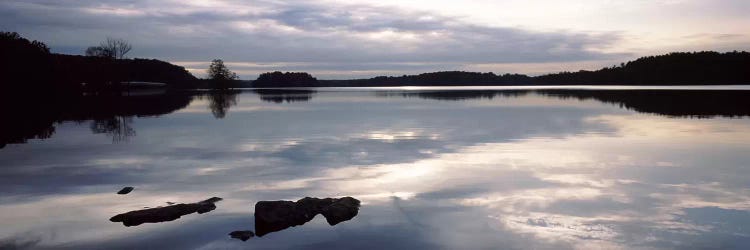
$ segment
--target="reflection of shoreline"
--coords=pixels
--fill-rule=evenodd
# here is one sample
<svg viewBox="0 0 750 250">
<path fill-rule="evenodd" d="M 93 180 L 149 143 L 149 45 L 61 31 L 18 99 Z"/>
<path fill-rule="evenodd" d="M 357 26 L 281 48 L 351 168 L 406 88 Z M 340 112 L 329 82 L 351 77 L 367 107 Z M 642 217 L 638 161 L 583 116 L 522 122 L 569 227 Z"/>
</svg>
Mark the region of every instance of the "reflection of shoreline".
<svg viewBox="0 0 750 250">
<path fill-rule="evenodd" d="M 129 137 L 136 136 L 136 131 L 132 128 L 133 117 L 144 117 L 168 114 L 187 107 L 193 99 L 208 99 L 210 109 L 215 118 L 222 119 L 229 113 L 231 107 L 237 105 L 239 95 L 244 91 L 238 90 L 184 92 L 159 90 L 130 91 L 121 93 L 85 96 L 67 96 L 62 99 L 47 99 L 45 104 L 36 103 L 26 106 L 13 106 L 21 100 L 4 100 L 10 103 L 0 106 L 0 113 L 7 122 L 0 124 L 0 149 L 7 144 L 25 143 L 29 139 L 48 139 L 55 133 L 55 123 L 60 123 L 68 121 L 75 121 L 79 122 L 91 120 L 91 133 L 106 134 L 115 142 L 127 141 Z M 263 101 L 277 103 L 303 102 L 312 99 L 313 90 L 270 90 L 253 90 Z"/>
<path fill-rule="evenodd" d="M 615 104 L 622 108 L 642 113 L 648 113 L 676 117 L 708 118 L 713 117 L 745 117 L 750 116 L 750 91 L 738 90 L 719 90 L 713 91 L 691 90 L 613 90 L 591 91 L 563 90 L 538 90 L 537 93 L 547 96 L 564 99 L 573 98 L 581 100 L 593 99 L 604 103 Z"/>
<path fill-rule="evenodd" d="M 23 102 L 11 100 L 0 108 L 0 113 L 7 122 L 0 124 L 0 148 L 10 143 L 24 143 L 29 139 L 49 139 L 55 132 L 55 124 L 67 121 L 93 121 L 90 126 L 93 133 L 107 134 L 114 142 L 126 141 L 137 133 L 132 126 L 132 117 L 156 116 L 171 113 L 188 106 L 194 98 L 207 98 L 213 115 L 218 119 L 223 118 L 230 112 L 230 108 L 238 103 L 238 97 L 245 91 L 241 90 L 230 90 L 226 91 L 192 92 L 162 92 L 131 93 L 127 95 L 104 95 L 75 97 L 62 100 L 45 98 L 46 103 L 30 103 L 26 106 L 15 104 Z M 673 117 L 690 117 L 697 118 L 720 117 L 750 117 L 750 91 L 745 90 L 588 90 L 539 89 L 535 90 L 450 90 L 376 91 L 375 95 L 381 97 L 413 97 L 445 101 L 457 101 L 477 99 L 517 98 L 532 94 L 558 99 L 595 100 L 603 103 L 614 104 L 622 108 L 642 113 L 648 113 Z M 310 101 L 317 91 L 312 89 L 253 89 L 252 92 L 258 95 L 262 101 L 280 104 L 285 103 Z"/>
<path fill-rule="evenodd" d="M 156 116 L 170 113 L 188 106 L 192 99 L 191 95 L 180 92 L 175 93 L 125 96 L 119 95 L 105 95 L 70 97 L 63 99 L 45 99 L 45 104 L 33 103 L 27 106 L 18 106 L 4 105 L 0 108 L 0 112 L 6 121 L 0 126 L 0 148 L 10 143 L 24 143 L 29 139 L 45 139 L 51 137 L 55 131 L 55 124 L 70 121 L 75 121 L 79 122 L 92 120 L 91 128 L 93 133 L 105 133 L 113 137 L 114 141 L 127 140 L 127 137 L 135 135 L 135 131 L 131 127 L 132 117 L 139 117 Z"/>
<path fill-rule="evenodd" d="M 260 96 L 260 100 L 267 102 L 280 103 L 303 102 L 310 101 L 313 95 L 316 91 L 315 90 L 293 89 L 253 89 L 252 91 Z"/>
<path fill-rule="evenodd" d="M 562 99 L 595 100 L 603 103 L 614 104 L 626 109 L 642 113 L 647 113 L 675 117 L 691 117 L 695 118 L 722 117 L 746 117 L 750 115 L 750 91 L 742 90 L 554 90 L 464 90 L 444 91 L 440 90 L 420 91 L 385 91 L 377 92 L 376 95 L 387 97 L 396 96 L 449 101 L 458 101 L 476 99 L 513 98 L 534 94 Z"/>
<path fill-rule="evenodd" d="M 206 92 L 198 92 L 198 94 L 194 97 L 199 100 L 206 99 L 209 101 L 209 107 L 215 119 L 221 119 L 225 118 L 231 107 L 237 105 L 238 99 L 238 95 L 243 91 L 237 90 L 211 90 Z"/>
<path fill-rule="evenodd" d="M 497 245 L 547 249 L 557 240 L 590 247 L 595 244 L 629 247 L 663 246 L 687 238 L 705 242 L 748 230 L 736 230 L 749 217 L 725 216 L 719 209 L 709 210 L 716 219 L 700 226 L 684 207 L 713 206 L 746 210 L 746 198 L 748 123 L 744 120 L 715 119 L 676 119 L 631 113 L 591 101 L 583 103 L 534 95 L 525 98 L 493 101 L 463 102 L 373 98 L 369 92 L 344 97 L 321 95 L 319 104 L 303 112 L 264 111 L 231 117 L 255 119 L 264 123 L 248 126 L 245 119 L 213 120 L 205 104 L 191 105 L 204 113 L 168 116 L 159 123 L 142 128 L 143 134 L 154 134 L 153 142 L 105 147 L 100 151 L 91 151 L 98 143 L 87 143 L 68 136 L 47 143 L 66 150 L 52 150 L 46 145 L 32 145 L 3 153 L 6 196 L 35 199 L 27 205 L 20 199 L 5 204 L 6 211 L 17 211 L 26 223 L 8 224 L 9 232 L 23 234 L 32 223 L 44 238 L 51 229 L 64 228 L 78 235 L 60 235 L 57 241 L 44 240 L 43 244 L 86 244 L 110 249 L 224 247 L 266 247 L 333 246 L 352 247 L 367 245 L 383 249 L 415 246 L 419 240 L 433 249 L 490 248 Z M 260 199 L 267 200 L 298 196 L 303 192 L 314 194 L 352 194 L 366 202 L 359 216 L 332 228 L 319 216 L 308 223 L 243 243 L 225 234 L 234 229 L 254 229 L 251 206 Z M 213 193 L 233 200 L 216 204 L 219 208 L 204 215 L 190 214 L 175 221 L 129 228 L 106 220 L 113 215 L 168 201 L 196 202 Z M 320 128 L 337 120 L 323 120 L 277 129 L 277 125 L 325 115 L 348 115 L 340 126 Z M 115 190 L 124 184 L 149 187 L 153 194 L 112 198 Z M 354 103 L 365 98 L 379 108 L 362 112 Z M 303 105 L 274 105 L 249 97 L 257 106 L 281 108 Z M 448 118 L 443 110 L 421 112 L 430 105 L 454 109 Z M 218 124 L 223 131 L 243 133 L 203 133 L 206 128 Z M 161 135 L 165 128 L 182 132 L 177 136 L 171 132 Z M 630 243 L 629 239 L 651 239 L 655 241 Z M 398 123 L 405 118 L 419 120 L 411 124 Z M 6 213 L 6 222 L 15 219 L 13 213 Z M 106 195 L 93 193 L 105 187 Z M 260 141 L 258 135 L 274 135 Z M 335 105 L 329 104 L 330 99 L 339 99 Z M 252 134 L 234 128 L 253 130 Z M 35 214 L 47 215 L 38 220 Z"/>
</svg>

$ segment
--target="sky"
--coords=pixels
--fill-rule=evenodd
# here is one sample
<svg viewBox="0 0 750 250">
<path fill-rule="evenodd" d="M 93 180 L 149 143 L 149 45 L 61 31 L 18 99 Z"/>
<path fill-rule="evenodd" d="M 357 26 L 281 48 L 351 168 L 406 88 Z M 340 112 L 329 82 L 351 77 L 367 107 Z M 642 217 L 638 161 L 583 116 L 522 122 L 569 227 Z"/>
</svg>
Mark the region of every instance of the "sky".
<svg viewBox="0 0 750 250">
<path fill-rule="evenodd" d="M 100 1 L 72 0 L 2 0 L 0 4 L 0 30 L 17 32 L 27 38 L 43 41 L 56 53 L 82 54 L 85 49 L 109 37 L 127 39 L 133 46 L 131 57 L 160 59 L 182 66 L 198 77 L 204 76 L 211 59 L 222 59 L 243 79 L 255 79 L 259 73 L 277 70 L 309 72 L 320 79 L 343 79 L 455 70 L 538 75 L 553 72 L 602 68 L 644 56 L 680 51 L 719 51 L 750 50 L 750 0 L 589 0 L 569 1 L 547 0 L 487 0 L 465 1 L 435 0 L 293 0 L 289 1 L 267 0 L 122 0 Z"/>
</svg>

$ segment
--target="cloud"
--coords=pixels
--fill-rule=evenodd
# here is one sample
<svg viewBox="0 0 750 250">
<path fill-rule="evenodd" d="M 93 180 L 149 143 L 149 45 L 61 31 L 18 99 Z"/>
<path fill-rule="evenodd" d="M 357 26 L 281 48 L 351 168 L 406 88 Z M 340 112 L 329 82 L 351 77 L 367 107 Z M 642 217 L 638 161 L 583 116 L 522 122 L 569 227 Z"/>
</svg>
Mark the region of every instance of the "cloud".
<svg viewBox="0 0 750 250">
<path fill-rule="evenodd" d="M 0 4 L 0 29 L 17 31 L 29 37 L 47 42 L 56 51 L 68 53 L 80 53 L 87 45 L 94 44 L 108 35 L 129 39 L 135 46 L 133 56 L 158 58 L 175 61 L 208 61 L 213 58 L 222 58 L 226 61 L 266 63 L 310 63 L 323 65 L 316 71 L 399 71 L 403 63 L 412 63 L 412 68 L 405 71 L 427 71 L 431 69 L 456 69 L 468 64 L 570 62 L 609 59 L 623 55 L 600 52 L 618 41 L 620 34 L 616 32 L 539 32 L 510 27 L 502 27 L 474 24 L 455 17 L 427 12 L 364 4 L 336 4 L 320 1 L 170 1 L 133 0 L 102 3 L 76 0 L 54 1 L 6 1 Z M 247 75 L 258 73 L 247 71 Z"/>
<path fill-rule="evenodd" d="M 36 247 L 41 241 L 41 239 L 35 236 L 33 236 L 27 233 L 27 234 L 18 235 L 13 237 L 0 240 L 0 249 L 9 250 L 32 249 Z"/>
</svg>

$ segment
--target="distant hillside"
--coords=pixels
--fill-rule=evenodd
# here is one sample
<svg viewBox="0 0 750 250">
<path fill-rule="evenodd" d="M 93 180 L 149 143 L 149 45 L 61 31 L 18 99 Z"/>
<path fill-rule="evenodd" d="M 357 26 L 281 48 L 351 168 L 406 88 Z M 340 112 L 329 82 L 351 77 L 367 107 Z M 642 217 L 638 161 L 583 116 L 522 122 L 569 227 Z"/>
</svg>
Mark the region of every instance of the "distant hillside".
<svg viewBox="0 0 750 250">
<path fill-rule="evenodd" d="M 108 88 L 122 81 L 142 81 L 167 83 L 169 87 L 182 88 L 191 88 L 197 79 L 182 67 L 158 60 L 148 59 L 112 59 L 99 57 L 68 55 L 50 53 L 49 49 L 44 43 L 37 41 L 30 41 L 13 32 L 0 32 L 0 74 L 4 78 L 0 87 L 3 93 L 11 94 L 18 91 L 44 91 L 57 93 L 66 92 L 78 93 L 81 89 L 81 83 L 87 83 L 88 88 Z"/>
<path fill-rule="evenodd" d="M 726 53 L 710 52 L 676 53 L 657 56 L 643 57 L 633 61 L 609 68 L 605 68 L 595 71 L 565 72 L 534 77 L 534 84 L 582 84 L 605 85 L 611 84 L 624 85 L 709 85 L 750 84 L 750 52 L 735 52 Z"/>
<path fill-rule="evenodd" d="M 717 85 L 750 84 L 750 52 L 730 52 L 726 53 L 710 52 L 694 52 L 692 53 L 671 53 L 666 55 L 643 57 L 631 62 L 623 63 L 618 66 L 608 67 L 594 71 L 564 72 L 533 77 L 519 74 L 503 74 L 451 71 L 428 73 L 416 75 L 407 75 L 395 77 L 381 76 L 368 79 L 344 80 L 321 80 L 316 84 L 305 85 L 309 87 L 351 87 L 406 86 L 492 86 L 515 85 Z M 265 84 L 264 87 L 288 87 L 281 84 Z"/>
<path fill-rule="evenodd" d="M 118 82 L 121 81 L 133 81 L 158 82 L 167 83 L 169 87 L 184 88 L 189 88 L 194 85 L 197 79 L 181 66 L 177 66 L 167 62 L 153 59 L 125 59 L 113 60 L 105 58 L 70 55 L 52 54 L 54 65 L 54 72 L 55 80 L 68 83 L 81 83 L 83 82 L 91 84 L 104 83 L 110 81 Z"/>
<path fill-rule="evenodd" d="M 381 76 L 369 79 L 347 80 L 337 80 L 321 81 L 320 86 L 349 86 L 353 87 L 358 86 L 448 86 L 465 85 L 482 86 L 505 85 L 532 84 L 532 78 L 526 75 L 512 74 L 497 75 L 493 73 L 483 73 L 456 71 L 446 71 L 442 72 L 425 73 L 417 75 L 406 75 L 397 77 Z"/>
<path fill-rule="evenodd" d="M 0 86 L 5 94 L 8 90 L 21 89 L 33 89 L 41 84 L 45 84 L 52 79 L 53 63 L 49 48 L 43 43 L 38 41 L 30 41 L 21 37 L 18 33 L 12 32 L 0 32 L 0 74 L 4 78 Z"/>
<path fill-rule="evenodd" d="M 450 71 L 398 76 L 381 76 L 368 79 L 340 80 L 318 80 L 310 74 L 302 72 L 272 72 L 261 74 L 256 81 L 232 81 L 231 87 L 285 88 L 290 87 L 353 87 L 386 86 L 492 86 L 515 85 L 717 85 L 750 84 L 750 52 L 693 52 L 691 53 L 672 53 L 664 55 L 645 57 L 615 66 L 592 71 L 564 72 L 533 77 L 520 74 L 504 74 Z M 163 82 L 172 88 L 211 88 L 211 83 L 206 80 L 200 80 L 191 75 L 185 68 L 154 59 L 116 59 L 88 56 L 52 54 L 44 43 L 37 41 L 30 41 L 13 32 L 0 32 L 0 73 L 5 78 L 0 88 L 5 93 L 11 93 L 15 91 L 44 90 L 57 93 L 66 92 L 76 93 L 82 91 L 81 83 L 86 83 L 86 88 L 95 90 L 106 89 L 117 89 L 117 83 L 127 81 Z"/>
</svg>

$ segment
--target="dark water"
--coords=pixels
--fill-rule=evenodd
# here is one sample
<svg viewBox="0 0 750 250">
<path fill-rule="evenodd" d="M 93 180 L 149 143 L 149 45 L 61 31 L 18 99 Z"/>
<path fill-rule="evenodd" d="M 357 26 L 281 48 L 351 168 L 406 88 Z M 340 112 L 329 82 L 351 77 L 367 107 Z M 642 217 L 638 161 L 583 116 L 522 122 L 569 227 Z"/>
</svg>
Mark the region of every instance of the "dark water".
<svg viewBox="0 0 750 250">
<path fill-rule="evenodd" d="M 21 110 L 5 106 L 0 153 L 0 249 L 262 249 L 266 248 L 421 249 L 589 249 L 593 248 L 662 249 L 750 249 L 750 90 L 650 90 L 616 89 L 583 90 L 465 89 L 402 89 L 325 90 L 150 93 L 133 93 L 126 97 L 87 97 L 70 104 L 38 110 Z M 231 231 L 255 229 L 254 206 L 257 201 L 296 200 L 305 197 L 353 197 L 361 201 L 358 215 L 331 227 L 320 214 L 308 223 L 242 241 L 228 237 Z M 108 220 L 118 214 L 177 203 L 196 204 L 212 197 L 224 198 L 204 213 L 190 213 L 170 221 L 127 226 Z M 136 189 L 124 196 L 115 193 L 127 185 Z"/>
</svg>

